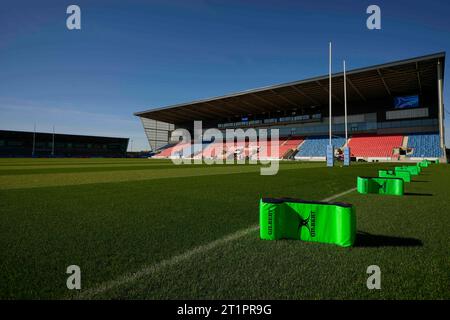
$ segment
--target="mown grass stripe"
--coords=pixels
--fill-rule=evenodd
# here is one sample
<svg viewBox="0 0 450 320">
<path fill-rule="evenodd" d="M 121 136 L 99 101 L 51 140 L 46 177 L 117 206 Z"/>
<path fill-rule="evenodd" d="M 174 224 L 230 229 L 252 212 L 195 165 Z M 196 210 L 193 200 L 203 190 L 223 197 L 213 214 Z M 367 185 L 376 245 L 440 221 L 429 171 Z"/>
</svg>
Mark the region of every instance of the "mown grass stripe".
<svg viewBox="0 0 450 320">
<path fill-rule="evenodd" d="M 257 165 L 235 165 L 211 166 L 192 167 L 188 166 L 174 166 L 164 170 L 124 170 L 97 172 L 80 172 L 58 173 L 18 175 L 6 175 L 1 177 L 0 182 L 0 190 L 21 189 L 60 186 L 77 185 L 118 182 L 136 181 L 160 179 L 213 175 L 222 175 L 244 173 L 258 173 L 263 166 Z M 323 164 L 318 164 L 304 165 L 301 164 L 297 165 L 289 165 L 280 167 L 280 170 L 305 169 L 310 169 L 323 167 Z"/>
</svg>

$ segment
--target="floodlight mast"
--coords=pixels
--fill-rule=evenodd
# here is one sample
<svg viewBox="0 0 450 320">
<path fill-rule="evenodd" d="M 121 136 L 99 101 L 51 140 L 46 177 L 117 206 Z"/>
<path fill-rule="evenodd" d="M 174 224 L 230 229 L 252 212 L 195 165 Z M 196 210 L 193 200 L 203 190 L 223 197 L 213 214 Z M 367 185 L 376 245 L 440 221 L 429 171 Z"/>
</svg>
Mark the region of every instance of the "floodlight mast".
<svg viewBox="0 0 450 320">
<path fill-rule="evenodd" d="M 55 154 L 55 127 L 53 124 L 52 140 L 52 156 L 56 155 Z"/>
<path fill-rule="evenodd" d="M 332 44 L 333 43 L 329 42 L 329 144 L 331 147 L 332 143 L 332 88 L 331 82 L 332 62 Z"/>
<path fill-rule="evenodd" d="M 36 129 L 36 123 L 34 123 L 33 139 L 32 148 L 32 157 L 34 157 L 35 153 L 35 145 Z"/>
</svg>

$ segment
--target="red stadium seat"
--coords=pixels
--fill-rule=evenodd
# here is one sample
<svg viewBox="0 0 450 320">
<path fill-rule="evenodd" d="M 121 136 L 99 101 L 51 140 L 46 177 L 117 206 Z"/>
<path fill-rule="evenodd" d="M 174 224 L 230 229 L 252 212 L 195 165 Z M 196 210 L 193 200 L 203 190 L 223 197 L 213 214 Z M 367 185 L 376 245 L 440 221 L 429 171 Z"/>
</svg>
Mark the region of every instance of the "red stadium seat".
<svg viewBox="0 0 450 320">
<path fill-rule="evenodd" d="M 227 158 L 232 156 L 238 149 L 243 157 L 251 157 L 255 154 L 257 149 L 259 149 L 259 156 L 264 154 L 263 158 L 277 158 L 281 159 L 288 151 L 295 149 L 303 142 L 303 138 L 299 137 L 293 137 L 291 138 L 280 138 L 278 142 L 279 155 L 275 155 L 274 152 L 275 142 L 270 141 L 258 141 L 257 146 L 250 146 L 248 142 L 236 142 L 230 145 L 220 142 L 214 142 L 205 147 L 202 151 L 194 155 L 193 158 Z M 183 150 L 182 149 L 189 144 L 179 144 L 172 146 L 165 149 L 158 154 L 153 157 L 155 158 L 169 158 L 174 152 Z M 222 154 L 219 155 L 220 151 L 219 147 L 222 143 Z"/>
<path fill-rule="evenodd" d="M 282 159 L 285 154 L 289 151 L 295 149 L 303 142 L 303 138 L 299 137 L 294 137 L 290 138 L 280 138 L 278 144 L 279 153 L 276 156 L 274 153 L 274 146 L 275 142 L 267 141 L 267 144 L 263 143 L 260 144 L 260 150 L 259 152 L 262 157 L 264 157 L 264 155 L 268 158 L 273 158 Z"/>
<path fill-rule="evenodd" d="M 303 138 L 299 137 L 293 137 L 288 140 L 282 141 L 280 140 L 279 152 L 280 158 L 284 158 L 282 157 L 289 151 L 295 149 L 303 142 Z"/>
<path fill-rule="evenodd" d="M 189 145 L 185 143 L 179 143 L 177 144 L 172 146 L 165 149 L 158 154 L 153 157 L 154 158 L 168 158 L 175 152 L 180 151 L 185 147 Z"/>
<path fill-rule="evenodd" d="M 381 158 L 392 157 L 394 148 L 402 147 L 403 135 L 384 135 L 366 134 L 364 135 L 355 135 L 350 139 L 349 144 L 351 156 L 358 157 L 379 157 Z"/>
</svg>

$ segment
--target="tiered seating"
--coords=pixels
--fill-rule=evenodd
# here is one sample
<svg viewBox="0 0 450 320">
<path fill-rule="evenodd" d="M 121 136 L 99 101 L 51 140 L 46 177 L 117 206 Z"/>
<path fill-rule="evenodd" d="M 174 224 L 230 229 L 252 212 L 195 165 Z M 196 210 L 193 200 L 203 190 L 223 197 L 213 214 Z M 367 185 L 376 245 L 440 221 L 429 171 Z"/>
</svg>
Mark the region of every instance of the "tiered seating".
<svg viewBox="0 0 450 320">
<path fill-rule="evenodd" d="M 207 158 L 216 158 L 218 155 L 218 149 L 221 144 L 222 146 L 222 142 L 218 143 L 213 142 L 205 146 L 202 152 L 194 156 L 194 158 L 202 158 L 200 157 Z"/>
<path fill-rule="evenodd" d="M 326 157 L 326 150 L 329 143 L 329 138 L 326 136 L 314 136 L 310 137 L 307 137 L 304 141 L 300 148 L 299 152 L 295 155 L 295 159 L 299 159 L 307 157 Z M 345 139 L 338 137 L 332 137 L 332 143 L 335 148 L 341 148 L 345 143 Z"/>
<path fill-rule="evenodd" d="M 173 157 L 177 158 L 181 157 L 185 158 L 189 158 L 193 156 L 193 153 L 197 151 L 197 149 L 195 149 L 193 144 L 185 143 L 180 143 L 173 145 L 163 150 L 159 153 L 156 155 L 152 157 L 155 158 L 169 158 Z M 209 143 L 202 143 L 202 149 L 203 149 L 210 144 Z"/>
<path fill-rule="evenodd" d="M 295 149 L 303 142 L 303 138 L 299 137 L 293 137 L 287 140 L 282 141 L 280 140 L 279 152 L 280 158 L 284 158 L 282 157 L 289 151 Z"/>
<path fill-rule="evenodd" d="M 239 154 L 239 158 L 243 159 L 244 158 L 248 158 L 257 153 L 258 147 L 258 142 L 254 142 L 250 144 L 248 141 L 244 143 L 245 142 L 240 141 L 228 150 L 230 155 L 233 155 L 235 151 Z"/>
<path fill-rule="evenodd" d="M 384 135 L 366 134 L 364 135 L 354 135 L 349 142 L 350 151 L 352 156 L 357 157 L 364 157 L 387 158 L 392 157 L 394 148 L 402 147 L 403 135 Z"/>
<path fill-rule="evenodd" d="M 263 140 L 258 142 L 258 151 L 257 155 L 258 159 L 279 159 L 280 155 L 279 154 L 275 154 L 275 151 L 276 143 L 271 141 L 272 140 Z M 278 148 L 280 146 L 279 145 L 280 141 L 278 144 Z"/>
<path fill-rule="evenodd" d="M 218 142 L 214 142 L 205 146 L 202 153 L 195 156 L 195 158 L 200 158 L 201 157 L 209 159 L 226 159 L 234 155 L 234 151 L 235 152 L 237 147 L 236 144 L 227 145 L 226 143 Z"/>
<path fill-rule="evenodd" d="M 163 150 L 159 153 L 156 155 L 152 157 L 155 158 L 162 158 L 160 159 L 168 158 L 173 154 L 176 152 L 177 152 L 187 145 L 188 144 L 184 144 L 178 143 L 179 144 L 172 145 L 167 148 Z"/>
<path fill-rule="evenodd" d="M 236 142 L 230 146 L 221 142 L 214 142 L 212 143 L 202 142 L 202 152 L 194 151 L 193 144 L 180 143 L 173 145 L 169 145 L 159 153 L 152 157 L 157 158 L 184 157 L 223 159 L 234 157 L 235 153 L 241 158 L 280 159 L 290 151 L 299 147 L 299 152 L 295 155 L 295 159 L 314 158 L 321 158 L 326 156 L 326 149 L 330 139 L 326 136 L 314 136 L 304 139 L 300 137 L 282 138 L 277 142 L 279 154 L 274 153 L 275 142 L 270 141 L 258 141 L 257 146 L 250 146 L 248 142 Z M 351 152 L 351 156 L 365 158 L 391 158 L 393 155 L 393 149 L 401 147 L 403 142 L 403 135 L 386 135 L 365 134 L 361 135 L 354 135 L 349 141 L 349 145 Z M 440 147 L 439 134 L 435 133 L 418 133 L 409 135 L 408 142 L 408 147 L 413 150 L 409 157 L 426 158 L 424 157 L 437 158 L 442 157 L 442 151 Z M 335 148 L 341 148 L 345 143 L 345 139 L 333 137 L 332 142 Z M 222 153 L 217 147 L 222 144 Z"/>
<path fill-rule="evenodd" d="M 203 142 L 200 144 L 196 144 L 192 143 L 187 145 L 183 148 L 177 153 L 175 155 L 176 157 L 189 158 L 195 158 L 199 155 L 201 155 L 203 151 L 206 147 L 210 145 L 210 142 Z"/>
<path fill-rule="evenodd" d="M 408 148 L 412 148 L 413 150 L 411 157 L 434 157 L 438 158 L 443 156 L 442 150 L 440 147 L 439 134 L 435 133 L 418 133 L 409 135 L 408 140 Z"/>
<path fill-rule="evenodd" d="M 249 142 L 236 142 L 230 145 L 224 143 L 222 147 L 222 155 L 219 155 L 220 151 L 219 149 L 220 143 L 213 143 L 206 148 L 201 155 L 205 158 L 212 158 L 216 159 L 221 158 L 225 159 L 227 158 L 234 157 L 234 154 L 237 153 L 238 158 L 256 158 L 254 157 L 265 159 L 280 159 L 289 150 L 297 148 L 299 144 L 303 141 L 301 138 L 282 138 L 276 143 L 269 140 L 267 141 L 260 141 L 256 144 L 249 144 Z M 278 154 L 275 154 L 275 148 L 278 144 Z"/>
<path fill-rule="evenodd" d="M 203 141 L 201 145 L 197 144 L 197 145 L 193 143 L 188 145 L 181 150 L 176 154 L 176 156 L 184 158 L 195 158 L 196 155 L 201 154 L 205 147 L 209 145 L 209 143 L 204 142 Z"/>
</svg>

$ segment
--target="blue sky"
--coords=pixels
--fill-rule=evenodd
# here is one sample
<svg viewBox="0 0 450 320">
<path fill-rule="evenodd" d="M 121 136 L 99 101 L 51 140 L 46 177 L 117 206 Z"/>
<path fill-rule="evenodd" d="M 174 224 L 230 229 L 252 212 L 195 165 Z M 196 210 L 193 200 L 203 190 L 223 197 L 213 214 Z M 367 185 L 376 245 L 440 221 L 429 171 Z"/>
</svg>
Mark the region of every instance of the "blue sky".
<svg viewBox="0 0 450 320">
<path fill-rule="evenodd" d="M 44 0 L 36 1 L 6 0 L 0 6 L 0 129 L 31 130 L 36 121 L 38 131 L 51 131 L 54 124 L 57 132 L 130 137 L 133 141 L 133 150 L 140 150 L 148 147 L 139 119 L 133 116 L 133 112 L 161 106 L 320 75 L 327 73 L 328 41 L 332 40 L 334 49 L 334 72 L 341 71 L 341 62 L 345 57 L 349 69 L 443 51 L 450 50 L 450 3 L 443 1 L 300 1 L 169 1 L 112 1 Z M 371 4 L 380 5 L 382 15 L 382 30 L 369 31 L 366 27 L 366 7 Z M 71 4 L 80 5 L 82 13 L 82 30 L 69 31 L 66 27 L 66 8 Z M 447 124 L 446 141 L 450 144 L 450 115 L 447 110 Z M 448 86 L 445 82 L 445 104 L 449 102 Z"/>
</svg>

